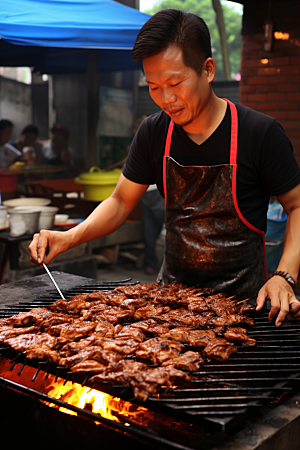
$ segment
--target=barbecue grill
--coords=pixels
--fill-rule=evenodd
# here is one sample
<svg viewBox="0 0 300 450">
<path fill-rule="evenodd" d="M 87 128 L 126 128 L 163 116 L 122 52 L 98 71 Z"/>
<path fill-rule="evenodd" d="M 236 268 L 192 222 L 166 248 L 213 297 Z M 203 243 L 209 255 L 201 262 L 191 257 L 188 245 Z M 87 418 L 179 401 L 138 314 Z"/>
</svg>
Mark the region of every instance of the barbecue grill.
<svg viewBox="0 0 300 450">
<path fill-rule="evenodd" d="M 299 391 L 300 363 L 300 327 L 298 322 L 286 322 L 278 329 L 268 320 L 266 311 L 250 314 L 256 324 L 248 330 L 248 336 L 257 339 L 256 347 L 246 347 L 238 346 L 238 352 L 225 362 L 211 361 L 194 374 L 192 380 L 168 390 L 161 388 L 157 395 L 151 397 L 143 404 L 138 403 L 130 388 L 105 383 L 94 385 L 86 374 L 71 373 L 67 368 L 44 362 L 32 360 L 4 345 L 0 345 L 0 384 L 8 400 L 13 393 L 17 392 L 31 399 L 37 399 L 75 412 L 79 416 L 66 419 L 70 420 L 86 418 L 85 423 L 101 423 L 106 430 L 114 430 L 118 438 L 130 439 L 153 448 L 204 449 L 220 448 L 220 444 L 226 441 L 231 444 L 238 431 L 254 423 L 259 418 L 264 421 L 268 414 L 274 414 L 279 404 Z M 88 407 L 84 409 L 71 404 L 63 398 L 57 399 L 47 393 L 47 384 L 51 379 L 55 383 L 62 379 L 65 385 L 70 382 L 77 385 L 99 390 L 121 400 L 122 408 L 114 411 L 117 422 L 92 412 Z M 6 305 L 0 308 L 0 319 L 37 307 L 46 307 L 59 298 L 57 292 L 50 289 L 29 301 Z M 83 283 L 80 279 L 81 284 L 73 288 L 61 289 L 66 298 L 74 295 L 99 290 L 110 290 L 119 285 L 133 284 L 129 279 L 118 282 L 91 282 Z M 250 435 L 253 443 L 257 438 Z M 124 415 L 124 408 L 125 403 L 127 411 Z M 41 404 L 42 409 L 49 408 Z"/>
</svg>

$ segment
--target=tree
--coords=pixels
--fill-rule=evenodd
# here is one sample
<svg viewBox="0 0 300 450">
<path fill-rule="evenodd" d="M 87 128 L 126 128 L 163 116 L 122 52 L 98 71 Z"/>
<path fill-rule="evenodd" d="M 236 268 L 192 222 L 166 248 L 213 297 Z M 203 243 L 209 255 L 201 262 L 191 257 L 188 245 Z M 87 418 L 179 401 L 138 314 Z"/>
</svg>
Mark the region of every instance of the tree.
<svg viewBox="0 0 300 450">
<path fill-rule="evenodd" d="M 222 80 L 226 79 L 224 73 L 222 53 L 218 28 L 214 11 L 211 0 L 163 0 L 150 10 L 144 11 L 150 14 L 153 14 L 160 10 L 164 9 L 173 8 L 178 9 L 196 14 L 203 18 L 209 28 L 211 36 L 213 56 L 216 62 L 216 80 Z M 229 52 L 229 56 L 231 71 L 231 75 L 235 76 L 235 74 L 240 73 L 240 68 L 241 58 L 240 54 L 241 50 L 241 15 L 228 6 L 223 4 L 222 7 L 226 29 L 227 41 Z"/>
</svg>

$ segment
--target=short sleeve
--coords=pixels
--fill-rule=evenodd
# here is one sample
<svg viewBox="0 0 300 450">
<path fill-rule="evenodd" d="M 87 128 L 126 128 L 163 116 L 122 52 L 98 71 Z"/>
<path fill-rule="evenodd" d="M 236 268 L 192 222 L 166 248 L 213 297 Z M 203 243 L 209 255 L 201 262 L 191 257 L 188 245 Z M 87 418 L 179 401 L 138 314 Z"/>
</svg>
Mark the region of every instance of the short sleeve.
<svg viewBox="0 0 300 450">
<path fill-rule="evenodd" d="M 274 121 L 269 130 L 264 140 L 261 163 L 261 171 L 263 179 L 262 180 L 271 196 L 278 196 L 284 194 L 295 187 L 300 183 L 300 169 L 293 153 L 293 149 L 292 144 L 281 125 L 276 121 Z"/>
</svg>

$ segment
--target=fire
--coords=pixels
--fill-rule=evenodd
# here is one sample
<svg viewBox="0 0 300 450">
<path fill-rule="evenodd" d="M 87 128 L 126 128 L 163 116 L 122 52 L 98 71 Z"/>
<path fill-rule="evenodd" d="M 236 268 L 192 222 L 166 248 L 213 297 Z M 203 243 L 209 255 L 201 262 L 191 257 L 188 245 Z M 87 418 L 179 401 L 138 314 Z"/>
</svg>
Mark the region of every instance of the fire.
<svg viewBox="0 0 300 450">
<path fill-rule="evenodd" d="M 58 380 L 53 380 L 47 389 L 47 395 L 54 398 L 59 399 L 71 405 L 84 409 L 88 409 L 93 412 L 99 414 L 103 417 L 115 421 L 120 422 L 119 418 L 115 414 L 127 417 L 136 415 L 143 411 L 147 411 L 147 409 L 139 406 L 137 407 L 129 402 L 124 401 L 118 398 L 91 388 L 81 386 L 80 384 L 68 381 L 57 379 Z M 50 407 L 58 408 L 61 412 L 72 415 L 77 415 L 77 413 L 68 409 L 69 408 L 59 407 L 53 403 L 45 402 Z M 125 425 L 130 425 L 125 423 Z"/>
</svg>

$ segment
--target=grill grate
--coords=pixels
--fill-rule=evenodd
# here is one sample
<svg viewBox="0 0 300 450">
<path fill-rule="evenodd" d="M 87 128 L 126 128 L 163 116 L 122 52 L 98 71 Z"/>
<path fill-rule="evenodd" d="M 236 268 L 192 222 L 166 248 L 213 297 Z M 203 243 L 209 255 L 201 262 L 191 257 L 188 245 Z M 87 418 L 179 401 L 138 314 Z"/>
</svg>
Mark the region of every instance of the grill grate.
<svg viewBox="0 0 300 450">
<path fill-rule="evenodd" d="M 193 423 L 203 422 L 215 428 L 220 426 L 223 431 L 246 415 L 259 410 L 265 406 L 272 407 L 287 394 L 291 394 L 299 390 L 300 364 L 300 324 L 293 322 L 286 322 L 278 329 L 268 321 L 267 312 L 252 314 L 255 324 L 248 332 L 249 336 L 257 339 L 257 346 L 246 348 L 238 345 L 238 353 L 233 354 L 227 362 L 212 361 L 207 364 L 198 372 L 193 373 L 193 379 L 183 385 L 167 390 L 162 390 L 156 395 L 148 399 L 145 404 L 146 408 L 163 412 Z M 136 403 L 131 389 L 123 386 L 111 385 L 105 382 L 96 386 L 89 382 L 90 375 L 74 374 L 64 367 L 56 366 L 49 363 L 29 360 L 23 355 L 3 345 L 0 348 L 0 357 L 11 360 L 11 370 L 18 364 L 22 364 L 17 375 L 21 375 L 25 366 L 29 365 L 37 368 L 32 380 L 34 382 L 41 370 L 59 377 L 79 383 L 85 386 L 96 388 L 111 395 Z M 24 302 L 0 308 L 0 318 L 8 317 L 19 312 L 28 311 L 34 307 L 40 306 L 46 307 L 59 298 L 56 291 L 50 291 L 32 302 Z M 111 290 L 120 285 L 133 284 L 130 280 L 123 280 L 119 282 L 100 282 L 63 291 L 65 298 L 81 293 L 92 292 L 96 290 Z"/>
</svg>

